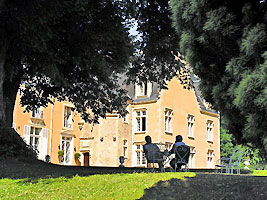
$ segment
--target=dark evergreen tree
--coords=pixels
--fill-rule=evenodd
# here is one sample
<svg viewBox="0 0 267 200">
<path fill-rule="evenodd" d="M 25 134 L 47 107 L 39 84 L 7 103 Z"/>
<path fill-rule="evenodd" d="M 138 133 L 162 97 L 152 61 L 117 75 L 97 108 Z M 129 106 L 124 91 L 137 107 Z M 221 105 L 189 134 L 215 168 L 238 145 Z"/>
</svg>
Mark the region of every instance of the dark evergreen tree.
<svg viewBox="0 0 267 200">
<path fill-rule="evenodd" d="M 173 25 L 179 37 L 179 47 L 182 53 L 193 68 L 195 73 L 201 78 L 201 90 L 203 95 L 226 119 L 227 128 L 235 137 L 238 143 L 251 143 L 260 148 L 262 153 L 267 153 L 267 64 L 267 1 L 241 0 L 234 1 L 230 0 L 225 0 L 221 1 L 217 0 L 212 1 L 204 0 L 171 0 Z"/>
</svg>

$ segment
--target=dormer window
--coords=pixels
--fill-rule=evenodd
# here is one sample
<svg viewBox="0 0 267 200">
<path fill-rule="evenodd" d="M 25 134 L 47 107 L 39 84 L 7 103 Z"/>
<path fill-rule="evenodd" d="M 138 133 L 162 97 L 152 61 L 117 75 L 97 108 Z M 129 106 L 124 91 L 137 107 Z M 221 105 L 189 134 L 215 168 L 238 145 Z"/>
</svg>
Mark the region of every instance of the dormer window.
<svg viewBox="0 0 267 200">
<path fill-rule="evenodd" d="M 147 82 L 143 83 L 142 84 L 140 87 L 141 92 L 141 96 L 146 96 L 147 94 L 147 88 L 148 90 L 147 86 Z"/>
<path fill-rule="evenodd" d="M 43 118 L 43 112 L 41 108 L 40 107 L 38 108 L 34 108 L 34 110 L 32 112 L 32 117 L 37 118 Z"/>
<path fill-rule="evenodd" d="M 150 96 L 152 92 L 152 83 L 148 82 L 144 82 L 140 84 L 138 84 L 136 83 L 135 87 L 135 91 L 136 97 L 143 97 Z"/>
</svg>

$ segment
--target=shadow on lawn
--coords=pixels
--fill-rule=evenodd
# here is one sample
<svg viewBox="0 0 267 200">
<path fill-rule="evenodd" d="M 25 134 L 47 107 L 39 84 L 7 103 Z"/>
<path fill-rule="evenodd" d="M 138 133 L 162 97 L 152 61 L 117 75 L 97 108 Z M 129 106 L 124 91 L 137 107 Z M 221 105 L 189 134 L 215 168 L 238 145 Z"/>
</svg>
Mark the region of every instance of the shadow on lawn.
<svg viewBox="0 0 267 200">
<path fill-rule="evenodd" d="M 176 179 L 172 179 L 168 181 L 161 181 L 151 188 L 145 190 L 145 194 L 141 199 L 145 200 L 148 199 L 187 199 L 191 200 L 200 199 L 226 199 L 259 200 L 263 200 L 267 199 L 267 178 L 265 177 L 246 175 L 233 175 L 211 174 L 198 174 L 193 178 L 188 178 L 184 181 Z"/>
<path fill-rule="evenodd" d="M 65 166 L 48 163 L 38 160 L 27 160 L 27 158 L 18 158 L 14 159 L 6 158 L 7 159 L 0 158 L 0 178 L 21 179 L 25 179 L 25 183 L 29 182 L 30 183 L 36 183 L 36 180 L 40 178 L 44 178 L 44 179 L 61 177 L 70 178 L 77 175 L 82 176 L 86 176 L 98 174 L 104 174 L 125 173 L 132 173 L 149 172 L 149 169 L 128 168 L 110 167 L 93 167 L 71 166 Z"/>
</svg>

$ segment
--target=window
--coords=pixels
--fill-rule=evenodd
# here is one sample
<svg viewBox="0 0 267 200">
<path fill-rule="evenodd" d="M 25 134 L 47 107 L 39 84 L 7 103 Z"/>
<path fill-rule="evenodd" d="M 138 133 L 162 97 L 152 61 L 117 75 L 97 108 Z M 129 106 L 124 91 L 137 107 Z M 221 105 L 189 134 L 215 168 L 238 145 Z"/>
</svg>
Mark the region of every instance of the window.
<svg viewBox="0 0 267 200">
<path fill-rule="evenodd" d="M 41 128 L 39 128 L 31 127 L 30 130 L 30 144 L 34 150 L 38 152 L 39 154 L 40 148 L 39 150 L 40 146 L 40 136 Z"/>
<path fill-rule="evenodd" d="M 136 131 L 139 132 L 145 132 L 146 130 L 146 116 L 147 112 L 144 110 L 142 111 L 136 111 Z"/>
<path fill-rule="evenodd" d="M 192 137 L 193 139 L 194 135 L 194 123 L 195 119 L 193 115 L 189 115 L 188 113 L 187 120 L 187 129 L 188 137 Z"/>
<path fill-rule="evenodd" d="M 143 151 L 142 149 L 141 151 L 141 146 L 142 145 L 138 144 L 136 146 L 136 152 L 137 166 L 144 166 L 146 165 L 146 161 L 145 154 Z"/>
<path fill-rule="evenodd" d="M 71 150 L 72 142 L 72 137 L 64 136 L 62 136 L 61 143 L 61 149 L 63 152 L 63 156 L 61 158 L 61 163 L 64 164 L 70 164 L 71 162 L 71 157 L 69 157 L 73 154 L 71 152 L 72 148 Z"/>
<path fill-rule="evenodd" d="M 43 118 L 43 112 L 40 107 L 39 108 L 35 108 L 32 112 L 32 117 L 37 118 Z"/>
<path fill-rule="evenodd" d="M 170 151 L 172 147 L 172 143 L 166 142 L 165 145 L 165 149 L 169 151 Z"/>
<path fill-rule="evenodd" d="M 207 141 L 208 141 L 212 142 L 213 140 L 213 129 L 214 125 L 213 121 L 209 120 L 207 120 Z"/>
<path fill-rule="evenodd" d="M 65 106 L 64 109 L 64 127 L 68 128 L 72 128 L 73 122 L 72 116 L 72 112 L 71 107 L 69 107 Z"/>
<path fill-rule="evenodd" d="M 152 83 L 148 82 L 144 82 L 139 84 L 136 83 L 135 87 L 135 91 L 136 97 L 139 97 L 150 96 L 150 95 L 152 91 Z"/>
<path fill-rule="evenodd" d="M 169 109 L 166 109 L 164 113 L 165 117 L 165 132 L 171 133 L 172 131 L 172 125 L 171 127 L 172 117 L 173 111 Z"/>
<path fill-rule="evenodd" d="M 188 165 L 189 163 L 189 168 L 193 168 L 195 165 L 195 156 L 196 152 L 195 147 L 190 147 L 190 152 L 189 161 Z"/>
<path fill-rule="evenodd" d="M 128 153 L 127 151 L 128 147 L 128 143 L 127 140 L 123 140 L 123 156 L 126 157 L 127 157 Z"/>
<path fill-rule="evenodd" d="M 207 155 L 207 168 L 214 168 L 214 151 L 212 150 L 208 150 Z"/>
<path fill-rule="evenodd" d="M 147 85 L 147 81 L 146 83 L 140 83 L 142 84 L 138 87 L 140 87 L 140 91 L 139 96 L 146 96 L 148 94 L 147 89 L 148 89 Z"/>
</svg>

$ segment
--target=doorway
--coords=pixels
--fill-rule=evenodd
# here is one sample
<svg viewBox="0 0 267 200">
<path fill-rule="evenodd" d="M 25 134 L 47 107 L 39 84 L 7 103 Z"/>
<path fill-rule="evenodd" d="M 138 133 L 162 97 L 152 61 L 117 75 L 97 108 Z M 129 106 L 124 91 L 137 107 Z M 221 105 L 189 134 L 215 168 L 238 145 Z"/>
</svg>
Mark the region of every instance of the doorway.
<svg viewBox="0 0 267 200">
<path fill-rule="evenodd" d="M 84 166 L 90 166 L 89 157 L 90 159 L 89 154 L 89 152 L 85 152 L 87 153 L 84 153 Z"/>
</svg>

